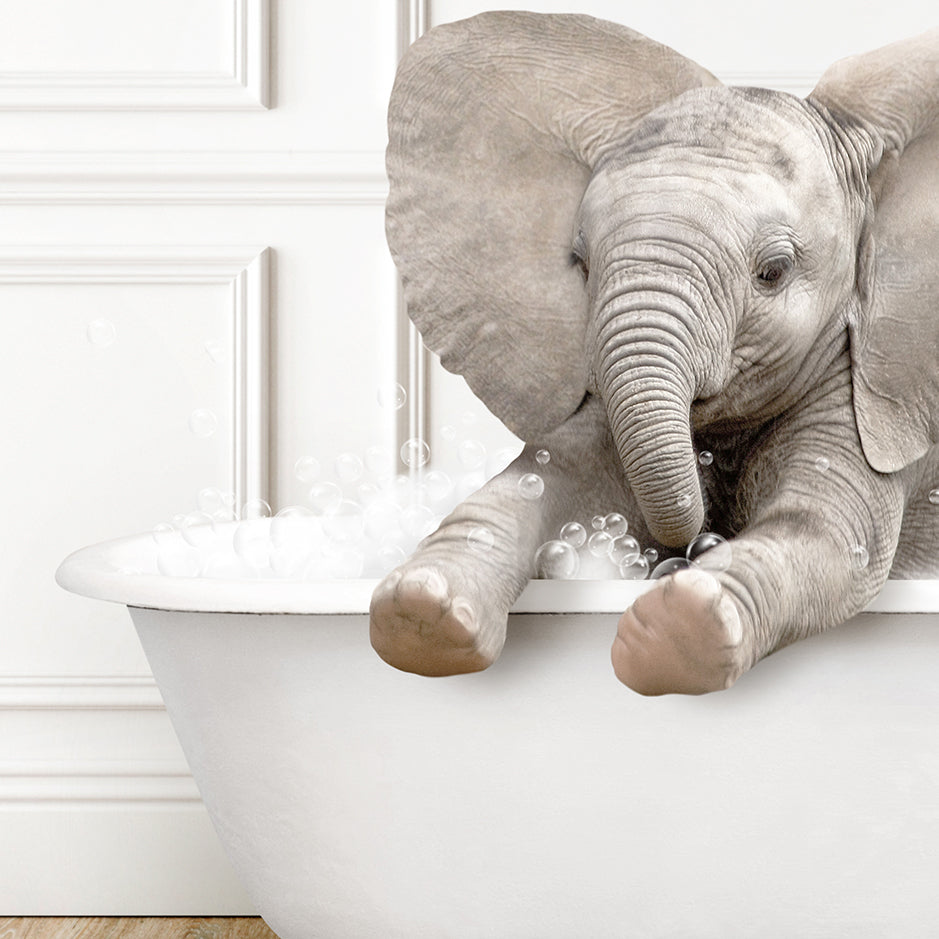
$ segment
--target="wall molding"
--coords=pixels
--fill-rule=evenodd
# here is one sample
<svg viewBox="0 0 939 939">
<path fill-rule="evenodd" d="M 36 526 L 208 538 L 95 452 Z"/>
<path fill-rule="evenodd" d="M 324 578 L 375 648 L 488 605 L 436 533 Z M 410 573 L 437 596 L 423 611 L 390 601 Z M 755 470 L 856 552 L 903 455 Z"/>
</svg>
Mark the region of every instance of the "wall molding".
<svg viewBox="0 0 939 939">
<path fill-rule="evenodd" d="M 138 151 L 67 151 L 51 152 L 7 151 L 0 154 L 0 204 L 54 205 L 87 204 L 114 205 L 131 204 L 190 205 L 241 204 L 383 205 L 388 192 L 383 151 L 330 152 L 318 151 L 271 152 L 267 151 Z"/>
<path fill-rule="evenodd" d="M 232 0 L 234 19 L 230 51 L 231 71 L 52 71 L 48 70 L 0 71 L 0 110 L 34 111 L 57 110 L 243 110 L 266 109 L 269 105 L 270 67 L 269 0 Z"/>
<path fill-rule="evenodd" d="M 127 712 L 164 710 L 163 700 L 152 676 L 94 676 L 51 676 L 0 676 L 0 711 L 114 711 Z"/>
<path fill-rule="evenodd" d="M 75 284 L 222 284 L 230 287 L 233 346 L 231 391 L 232 411 L 230 470 L 230 487 L 234 491 L 237 506 L 258 498 L 269 501 L 270 421 L 269 343 L 271 314 L 269 278 L 270 256 L 269 248 L 214 246 L 0 246 L 0 284 L 70 285 Z"/>
</svg>

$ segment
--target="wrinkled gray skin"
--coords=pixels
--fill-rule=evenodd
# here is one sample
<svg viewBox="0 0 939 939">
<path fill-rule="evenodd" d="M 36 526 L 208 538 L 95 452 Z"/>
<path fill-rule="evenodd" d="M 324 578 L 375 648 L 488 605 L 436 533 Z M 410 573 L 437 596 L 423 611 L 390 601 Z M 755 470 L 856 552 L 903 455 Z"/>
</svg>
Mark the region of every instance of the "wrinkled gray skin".
<svg viewBox="0 0 939 939">
<path fill-rule="evenodd" d="M 865 606 L 887 579 L 939 575 L 939 509 L 927 500 L 939 471 L 939 31 L 837 63 L 807 100 L 765 90 L 726 88 L 701 68 L 630 30 L 584 17 L 491 13 L 432 31 L 404 58 L 390 105 L 388 238 L 404 281 L 410 314 L 429 344 L 528 445 L 516 462 L 458 508 L 374 594 L 371 615 L 372 646 L 400 669 L 437 676 L 483 669 L 496 659 L 504 641 L 507 611 L 533 572 L 533 553 L 568 519 L 621 510 L 641 542 L 679 550 L 704 527 L 732 538 L 732 562 L 725 571 L 684 570 L 659 581 L 620 618 L 611 658 L 618 678 L 640 693 L 700 693 L 727 687 L 765 654 L 843 621 Z M 545 478 L 545 495 L 535 503 L 518 498 L 516 480 L 534 470 Z M 466 534 L 478 524 L 495 532 L 495 548 L 482 556 L 467 549 Z M 552 461 L 542 468 L 533 458 L 538 447 L 549 448 Z M 715 454 L 712 467 L 698 466 L 696 450 Z M 856 545 L 869 551 L 869 564 L 858 568 Z"/>
</svg>

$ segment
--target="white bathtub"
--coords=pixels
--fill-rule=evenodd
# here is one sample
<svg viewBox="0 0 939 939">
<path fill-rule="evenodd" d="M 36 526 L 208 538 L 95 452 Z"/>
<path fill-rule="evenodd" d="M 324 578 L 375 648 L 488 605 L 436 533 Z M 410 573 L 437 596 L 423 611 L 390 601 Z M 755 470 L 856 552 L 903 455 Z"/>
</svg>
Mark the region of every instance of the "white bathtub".
<svg viewBox="0 0 939 939">
<path fill-rule="evenodd" d="M 531 939 L 734 939 L 738 937 L 935 937 L 939 924 L 939 582 L 891 582 L 869 610 L 838 629 L 770 656 L 727 692 L 701 697 L 641 698 L 616 682 L 608 658 L 617 617 L 642 584 L 535 581 L 516 604 L 503 657 L 489 672 L 432 680 L 394 671 L 370 650 L 366 611 L 373 583 L 224 582 L 125 572 L 145 568 L 153 542 L 145 536 L 85 549 L 65 561 L 56 577 L 69 591 L 127 603 L 198 785 L 226 851 L 262 915 L 282 938 Z"/>
</svg>

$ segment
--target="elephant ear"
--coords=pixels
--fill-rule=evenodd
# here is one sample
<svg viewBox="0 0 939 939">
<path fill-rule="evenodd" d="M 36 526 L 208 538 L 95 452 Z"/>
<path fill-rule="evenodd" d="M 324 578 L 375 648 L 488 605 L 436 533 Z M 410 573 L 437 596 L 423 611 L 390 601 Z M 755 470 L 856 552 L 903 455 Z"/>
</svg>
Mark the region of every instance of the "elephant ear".
<svg viewBox="0 0 939 939">
<path fill-rule="evenodd" d="M 584 343 L 588 295 L 571 251 L 575 215 L 593 168 L 650 110 L 691 88 L 719 83 L 708 73 L 669 49 L 623 27 L 584 16 L 492 12 L 434 29 L 413 45 L 400 64 L 389 107 L 387 238 L 402 277 L 409 315 L 446 368 L 463 375 L 474 392 L 514 433 L 527 440 L 561 423 L 582 401 L 588 382 Z"/>
<path fill-rule="evenodd" d="M 823 77 L 811 96 L 869 148 L 868 165 L 873 207 L 868 223 L 867 259 L 868 279 L 862 290 L 862 308 L 851 328 L 852 370 L 856 418 L 867 461 L 879 472 L 895 472 L 919 458 L 939 442 L 939 29 L 835 64 Z"/>
</svg>

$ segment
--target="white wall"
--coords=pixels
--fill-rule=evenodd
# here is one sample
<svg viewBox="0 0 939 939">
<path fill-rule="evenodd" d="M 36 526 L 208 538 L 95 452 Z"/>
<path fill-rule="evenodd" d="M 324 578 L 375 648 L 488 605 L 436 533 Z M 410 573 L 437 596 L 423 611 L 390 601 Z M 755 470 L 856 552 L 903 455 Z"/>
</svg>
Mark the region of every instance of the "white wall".
<svg viewBox="0 0 939 939">
<path fill-rule="evenodd" d="M 51 581 L 58 560 L 83 544 L 140 530 L 193 508 L 200 488 L 237 489 L 240 500 L 263 494 L 280 506 L 302 500 L 303 488 L 291 469 L 299 456 L 331 457 L 378 443 L 393 451 L 408 432 L 407 417 L 378 407 L 375 389 L 395 378 L 407 384 L 406 331 L 397 319 L 395 276 L 383 242 L 384 113 L 403 21 L 441 23 L 496 5 L 463 0 L 326 2 L 322 0 L 0 0 L 0 431 L 0 487 L 5 523 L 0 556 L 0 909 L 7 914 L 225 914 L 251 911 L 217 847 L 125 611 L 64 594 Z M 620 20 L 680 49 L 730 82 L 759 83 L 804 94 L 831 59 L 918 31 L 930 24 L 925 4 L 907 0 L 864 10 L 844 2 L 825 9 L 804 0 L 769 9 L 728 0 L 703 5 L 681 0 L 629 5 L 611 0 L 558 0 L 523 6 L 548 12 L 579 11 Z M 455 378 L 432 366 L 426 385 L 426 432 L 433 451 L 447 457 L 440 427 L 473 411 L 472 431 L 493 451 L 515 444 Z M 191 415 L 210 409 L 218 422 L 209 437 L 190 432 Z"/>
</svg>

